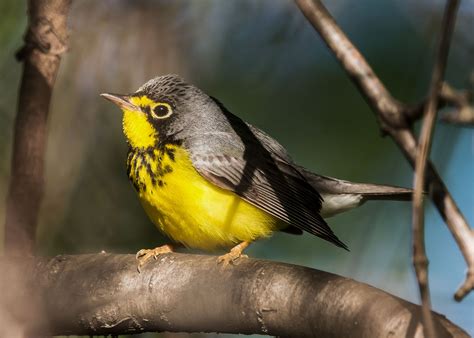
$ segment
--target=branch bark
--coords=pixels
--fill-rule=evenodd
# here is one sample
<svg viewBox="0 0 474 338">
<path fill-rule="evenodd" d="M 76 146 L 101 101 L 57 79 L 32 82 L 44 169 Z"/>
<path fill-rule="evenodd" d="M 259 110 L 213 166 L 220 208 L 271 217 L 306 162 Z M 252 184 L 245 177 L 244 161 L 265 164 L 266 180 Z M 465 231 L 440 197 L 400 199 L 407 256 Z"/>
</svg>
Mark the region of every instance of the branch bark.
<svg viewBox="0 0 474 338">
<path fill-rule="evenodd" d="M 453 107 L 453 110 L 443 115 L 440 119 L 444 122 L 469 126 L 470 125 L 474 125 L 474 108 L 472 107 L 473 89 L 457 90 L 447 83 L 446 82 L 441 86 L 441 90 L 438 94 L 438 110 L 447 106 Z M 428 101 L 427 99 L 422 102 L 417 104 L 407 106 L 403 112 L 409 123 L 413 123 L 417 120 L 423 117 L 423 115 Z M 474 82 L 474 75 L 473 78 L 471 82 Z"/>
<path fill-rule="evenodd" d="M 431 306 L 428 273 L 428 260 L 426 255 L 424 235 L 424 213 L 423 194 L 426 183 L 425 176 L 426 167 L 431 147 L 438 107 L 438 98 L 441 90 L 449 52 L 450 44 L 456 18 L 457 11 L 459 4 L 459 0 L 448 0 L 443 18 L 441 35 L 435 65 L 433 69 L 428 101 L 425 108 L 424 118 L 420 133 L 418 155 L 415 163 L 413 209 L 413 263 L 418 283 L 422 307 L 425 336 L 436 338 L 437 336 L 430 310 Z"/>
<path fill-rule="evenodd" d="M 0 312 L 3 307 L 16 314 L 15 318 L 27 333 L 61 335 L 99 335 L 137 333 L 148 331 L 254 333 L 290 337 L 320 336 L 325 337 L 422 337 L 421 321 L 419 306 L 362 283 L 332 274 L 304 267 L 262 260 L 242 259 L 238 264 L 223 270 L 216 262 L 216 257 L 184 254 L 165 254 L 144 267 L 141 273 L 137 273 L 137 264 L 134 255 L 115 255 L 102 253 L 93 255 L 59 256 L 52 259 L 42 258 L 0 258 L 0 267 L 4 273 L 1 279 Z M 467 333 L 441 315 L 432 313 L 439 337 L 468 337 Z M 36 316 L 26 313 L 33 309 L 37 310 Z M 19 275 L 24 282 L 18 283 Z M 0 330 L 9 328 L 2 325 Z"/>
<path fill-rule="evenodd" d="M 446 83 L 442 87 L 440 98 L 444 100 L 451 103 L 456 108 L 444 114 L 441 118 L 443 122 L 455 124 L 465 126 L 474 126 L 474 107 L 472 101 L 474 94 L 474 74 L 472 78 L 471 90 L 459 91 L 456 90 Z"/>
<path fill-rule="evenodd" d="M 66 19 L 70 4 L 70 0 L 29 0 L 28 5 L 28 28 L 25 37 L 25 45 L 17 54 L 17 58 L 24 61 L 24 65 L 18 101 L 18 109 L 15 122 L 11 176 L 7 200 L 5 231 L 5 251 L 11 254 L 33 253 L 36 228 L 43 189 L 43 177 L 47 119 L 52 91 L 60 61 L 60 55 L 66 51 L 67 29 Z"/>
<path fill-rule="evenodd" d="M 328 46 L 368 103 L 374 113 L 382 131 L 390 135 L 410 163 L 414 167 L 417 154 L 417 143 L 412 129 L 404 112 L 413 109 L 393 98 L 362 55 L 347 37 L 324 6 L 319 0 L 294 0 L 299 8 Z M 456 300 L 462 300 L 474 287 L 474 235 L 468 224 L 432 163 L 427 161 L 426 178 L 431 198 L 435 204 L 440 214 L 446 223 L 466 261 L 468 269 L 466 279 L 454 295 Z"/>
</svg>

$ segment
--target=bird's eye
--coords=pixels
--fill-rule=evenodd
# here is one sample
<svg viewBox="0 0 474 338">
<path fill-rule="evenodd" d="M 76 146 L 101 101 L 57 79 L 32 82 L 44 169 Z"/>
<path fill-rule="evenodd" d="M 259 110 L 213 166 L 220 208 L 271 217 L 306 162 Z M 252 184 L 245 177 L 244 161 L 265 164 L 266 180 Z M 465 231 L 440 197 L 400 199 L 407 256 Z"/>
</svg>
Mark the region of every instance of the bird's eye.
<svg viewBox="0 0 474 338">
<path fill-rule="evenodd" d="M 153 118 L 162 119 L 169 117 L 172 113 L 172 109 L 170 105 L 167 103 L 159 103 L 153 108 L 152 113 Z"/>
</svg>

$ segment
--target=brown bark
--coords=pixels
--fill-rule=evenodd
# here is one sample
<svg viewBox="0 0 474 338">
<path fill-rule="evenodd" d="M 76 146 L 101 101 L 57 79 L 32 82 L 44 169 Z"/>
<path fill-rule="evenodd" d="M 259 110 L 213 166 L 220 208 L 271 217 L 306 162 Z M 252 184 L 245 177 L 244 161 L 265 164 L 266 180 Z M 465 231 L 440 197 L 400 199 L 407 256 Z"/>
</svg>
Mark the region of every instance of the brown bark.
<svg viewBox="0 0 474 338">
<path fill-rule="evenodd" d="M 47 120 L 52 91 L 60 61 L 60 55 L 66 51 L 67 29 L 66 19 L 70 4 L 70 0 L 29 0 L 28 5 L 28 28 L 25 37 L 25 46 L 17 53 L 17 58 L 24 61 L 23 72 L 18 101 L 18 109 L 15 121 L 13 147 L 12 169 L 7 201 L 5 231 L 5 249 L 8 254 L 33 253 L 37 221 L 43 190 L 43 178 Z"/>
<path fill-rule="evenodd" d="M 271 335 L 289 337 L 423 337 L 419 306 L 362 283 L 322 271 L 276 262 L 251 259 L 242 259 L 224 269 L 217 262 L 216 257 L 184 254 L 166 254 L 147 264 L 139 274 L 134 255 L 115 255 L 102 253 L 93 255 L 59 256 L 52 259 L 40 258 L 0 258 L 0 267 L 4 274 L 0 281 L 3 293 L 0 297 L 0 306 L 8 309 L 27 333 L 62 335 L 99 335 L 137 333 L 152 331 L 193 332 L 218 332 Z M 467 333 L 441 315 L 432 313 L 438 337 L 468 337 Z M 18 275 L 24 279 L 19 284 Z M 2 325 L 0 331 L 9 329 Z"/>
<path fill-rule="evenodd" d="M 470 126 L 474 125 L 474 108 L 472 105 L 472 100 L 474 96 L 474 73 L 472 74 L 470 83 L 471 89 L 457 90 L 447 83 L 443 83 L 438 94 L 438 110 L 447 106 L 452 107 L 450 111 L 444 114 L 441 118 L 443 122 L 461 125 Z M 409 122 L 412 123 L 421 118 L 428 102 L 425 100 L 418 104 L 407 106 L 404 111 L 404 114 Z"/>
</svg>

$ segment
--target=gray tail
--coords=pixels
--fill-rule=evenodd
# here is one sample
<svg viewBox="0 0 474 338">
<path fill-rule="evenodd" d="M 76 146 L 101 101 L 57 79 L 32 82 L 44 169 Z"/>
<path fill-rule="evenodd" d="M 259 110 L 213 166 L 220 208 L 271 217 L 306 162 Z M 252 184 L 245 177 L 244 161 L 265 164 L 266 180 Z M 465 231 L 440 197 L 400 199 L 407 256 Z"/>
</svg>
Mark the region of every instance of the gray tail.
<svg viewBox="0 0 474 338">
<path fill-rule="evenodd" d="M 309 183 L 319 192 L 323 194 L 359 194 L 363 196 L 364 200 L 395 200 L 404 201 L 411 200 L 413 191 L 410 189 L 393 186 L 361 183 L 356 183 L 315 174 L 300 166 L 299 170 Z"/>
</svg>

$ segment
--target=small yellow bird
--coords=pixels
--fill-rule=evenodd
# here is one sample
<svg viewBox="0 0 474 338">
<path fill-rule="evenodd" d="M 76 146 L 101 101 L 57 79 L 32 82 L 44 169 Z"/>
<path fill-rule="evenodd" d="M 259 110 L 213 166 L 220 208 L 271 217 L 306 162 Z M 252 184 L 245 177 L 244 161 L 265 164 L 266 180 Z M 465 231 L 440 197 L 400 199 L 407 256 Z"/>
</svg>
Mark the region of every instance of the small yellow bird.
<svg viewBox="0 0 474 338">
<path fill-rule="evenodd" d="M 222 248 L 232 247 L 229 253 L 219 257 L 217 261 L 227 265 L 242 256 L 242 251 L 253 241 L 270 236 L 275 231 L 283 231 L 299 235 L 304 230 L 347 250 L 346 245 L 338 239 L 323 218 L 354 208 L 369 199 L 384 199 L 405 200 L 411 197 L 411 190 L 397 187 L 354 183 L 314 174 L 294 163 L 282 145 L 259 129 L 245 122 L 231 113 L 217 100 L 173 74 L 152 79 L 131 95 L 100 94 L 123 109 L 123 131 L 129 145 L 127 172 L 149 217 L 158 228 L 176 242 L 188 247 L 210 251 Z M 173 245 L 166 245 L 150 250 L 140 250 L 137 254 L 140 269 L 148 259 L 173 250 Z"/>
</svg>

